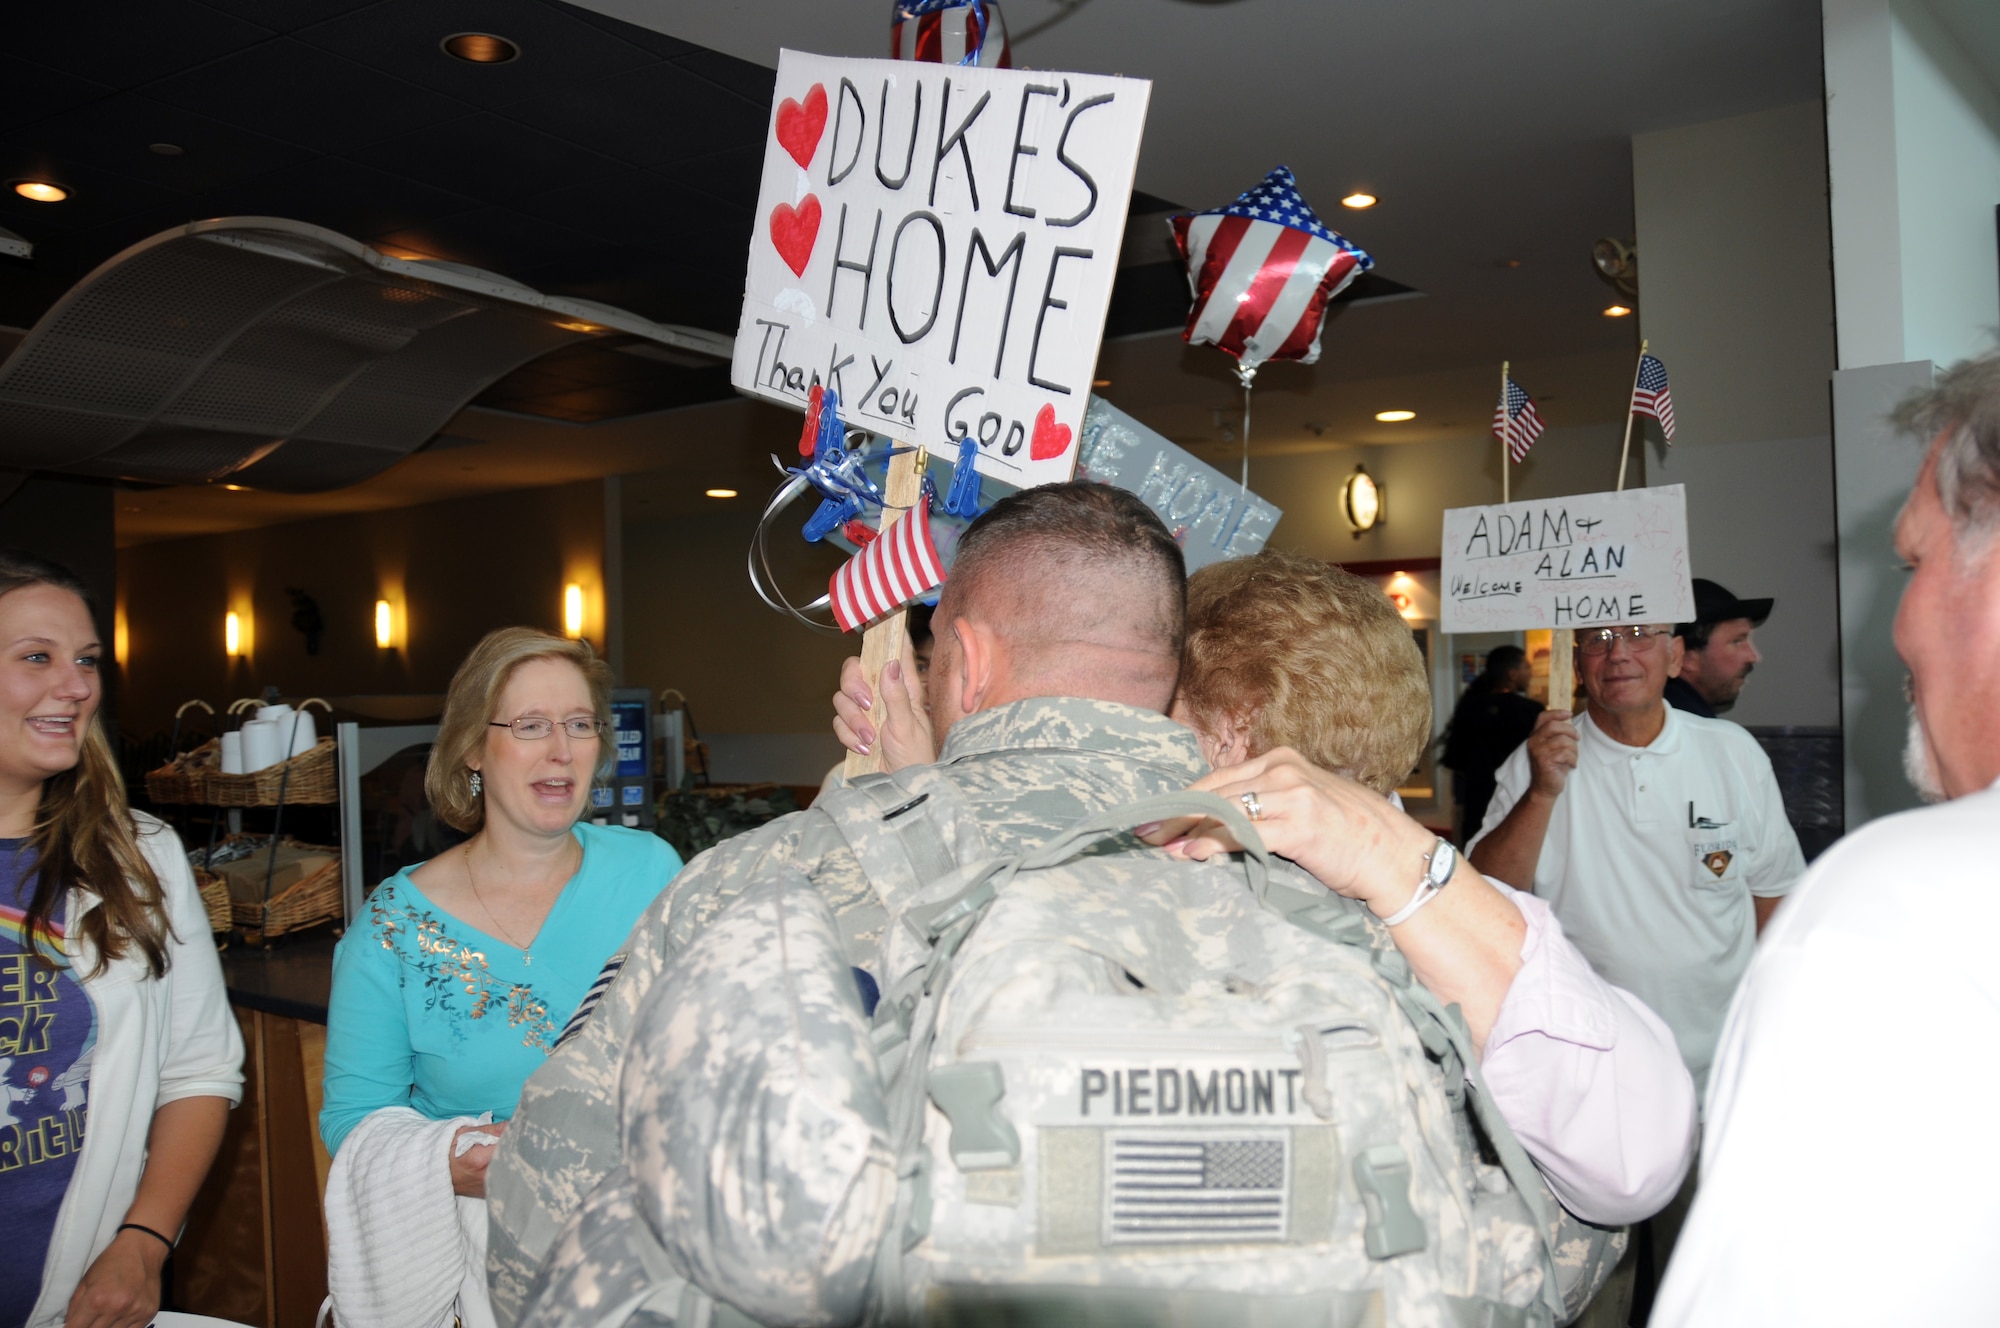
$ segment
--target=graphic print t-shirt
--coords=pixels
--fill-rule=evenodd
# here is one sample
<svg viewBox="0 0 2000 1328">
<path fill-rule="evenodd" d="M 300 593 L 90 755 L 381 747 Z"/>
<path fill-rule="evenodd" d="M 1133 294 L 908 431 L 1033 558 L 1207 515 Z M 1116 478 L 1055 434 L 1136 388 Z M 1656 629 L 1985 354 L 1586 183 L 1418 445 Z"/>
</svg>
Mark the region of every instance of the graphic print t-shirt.
<svg viewBox="0 0 2000 1328">
<path fill-rule="evenodd" d="M 38 1297 L 50 1239 L 85 1136 L 90 1069 L 97 1034 L 95 1008 L 71 967 L 51 967 L 36 956 L 37 947 L 62 965 L 61 922 L 52 920 L 52 932 L 35 939 L 25 934 L 24 917 L 35 883 L 33 856 L 22 839 L 0 839 L 0 1227 L 7 1235 L 0 1257 L 0 1328 L 25 1323 Z"/>
</svg>

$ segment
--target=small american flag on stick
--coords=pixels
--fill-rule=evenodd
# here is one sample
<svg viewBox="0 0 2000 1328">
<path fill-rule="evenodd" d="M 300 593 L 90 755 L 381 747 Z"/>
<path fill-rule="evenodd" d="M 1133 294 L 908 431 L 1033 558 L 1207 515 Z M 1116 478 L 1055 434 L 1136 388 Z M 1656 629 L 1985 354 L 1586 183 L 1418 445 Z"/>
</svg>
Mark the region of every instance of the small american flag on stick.
<svg viewBox="0 0 2000 1328">
<path fill-rule="evenodd" d="M 834 616 L 843 631 L 852 631 L 892 612 L 943 584 L 946 575 L 931 535 L 928 497 L 862 547 L 830 580 L 830 598 Z"/>
<path fill-rule="evenodd" d="M 1526 455 L 1545 427 L 1529 394 L 1509 376 L 1504 381 L 1504 389 L 1493 420 L 1492 433 L 1505 444 L 1511 461 L 1517 464 L 1525 460 Z"/>
<path fill-rule="evenodd" d="M 1636 377 L 1634 392 L 1630 409 L 1633 414 L 1650 416 L 1659 421 L 1666 440 L 1670 446 L 1674 436 L 1674 417 L 1667 372 L 1661 360 L 1648 354 L 1643 354 Z"/>
</svg>

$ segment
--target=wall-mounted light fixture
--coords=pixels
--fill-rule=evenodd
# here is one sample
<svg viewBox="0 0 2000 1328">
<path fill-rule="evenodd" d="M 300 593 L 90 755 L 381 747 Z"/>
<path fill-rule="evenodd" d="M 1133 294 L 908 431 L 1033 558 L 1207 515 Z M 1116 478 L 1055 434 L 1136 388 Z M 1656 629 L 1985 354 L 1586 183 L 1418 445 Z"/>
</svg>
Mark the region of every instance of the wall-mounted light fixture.
<svg viewBox="0 0 2000 1328">
<path fill-rule="evenodd" d="M 129 657 L 129 631 L 127 609 L 122 601 L 114 606 L 114 633 L 113 652 L 115 661 L 121 668 L 126 665 Z"/>
<path fill-rule="evenodd" d="M 406 606 L 400 599 L 382 598 L 375 602 L 373 623 L 375 642 L 379 650 L 403 649 L 407 643 L 407 629 Z"/>
<path fill-rule="evenodd" d="M 584 631 L 584 597 L 581 585 L 572 582 L 563 588 L 562 616 L 565 635 L 573 639 L 582 638 Z"/>
<path fill-rule="evenodd" d="M 238 613 L 231 611 L 225 614 L 224 631 L 225 654 L 231 658 L 238 658 L 244 654 L 244 640 L 243 623 Z"/>
<path fill-rule="evenodd" d="M 1345 515 L 1354 528 L 1353 535 L 1356 539 L 1385 522 L 1384 503 L 1384 491 L 1366 471 L 1363 465 L 1357 464 L 1354 473 L 1347 478 L 1342 489 L 1342 504 Z"/>
</svg>

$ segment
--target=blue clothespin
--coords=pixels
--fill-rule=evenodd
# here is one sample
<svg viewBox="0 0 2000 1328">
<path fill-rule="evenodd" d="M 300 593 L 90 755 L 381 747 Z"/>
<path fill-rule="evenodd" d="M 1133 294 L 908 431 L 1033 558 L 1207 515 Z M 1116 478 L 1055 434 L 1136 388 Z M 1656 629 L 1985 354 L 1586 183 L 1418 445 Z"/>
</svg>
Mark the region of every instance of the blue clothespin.
<svg viewBox="0 0 2000 1328">
<path fill-rule="evenodd" d="M 858 498 L 850 496 L 841 499 L 829 498 L 823 501 L 805 524 L 803 535 L 808 542 L 819 542 L 861 515 L 863 508 Z"/>
<path fill-rule="evenodd" d="M 978 517 L 983 510 L 979 505 L 980 489 L 980 478 L 976 469 L 978 447 L 976 439 L 969 435 L 961 441 L 959 454 L 954 466 L 949 490 L 940 507 L 944 513 L 970 520 Z"/>
</svg>

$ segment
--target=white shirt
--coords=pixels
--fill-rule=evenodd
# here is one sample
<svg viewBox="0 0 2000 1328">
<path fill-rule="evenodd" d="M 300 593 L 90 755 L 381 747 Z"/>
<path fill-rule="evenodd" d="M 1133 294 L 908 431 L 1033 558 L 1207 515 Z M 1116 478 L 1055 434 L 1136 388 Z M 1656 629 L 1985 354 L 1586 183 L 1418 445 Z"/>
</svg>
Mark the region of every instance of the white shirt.
<svg viewBox="0 0 2000 1328">
<path fill-rule="evenodd" d="M 1752 897 L 1786 894 L 1806 869 L 1767 755 L 1743 728 L 1727 721 L 1697 717 L 1663 705 L 1667 719 L 1659 735 L 1646 748 L 1627 746 L 1605 735 L 1585 713 L 1576 717 L 1580 758 L 1553 810 L 1532 889 L 1549 902 L 1568 936 L 1608 981 L 1635 994 L 1670 1026 L 1699 1091 L 1706 1077 L 1730 999 L 1757 942 Z M 1474 847 L 1509 814 L 1529 787 L 1531 772 L 1525 743 L 1497 771 L 1497 789 Z"/>
<path fill-rule="evenodd" d="M 237 1104 L 243 1093 L 243 1047 L 199 894 L 179 839 L 170 827 L 143 813 L 134 813 L 140 847 L 160 881 L 174 938 L 167 945 L 171 966 L 161 979 L 148 976 L 136 946 L 84 981 L 97 1019 L 85 1142 L 59 1210 L 42 1273 L 42 1291 L 28 1321 L 29 1328 L 61 1328 L 69 1300 L 85 1271 L 114 1238 L 135 1195 L 146 1160 L 149 1131 L 157 1108 L 186 1097 L 215 1096 Z M 98 902 L 92 894 L 71 899 L 66 954 L 85 973 L 96 966 L 96 953 L 83 941 L 74 922 Z"/>
<path fill-rule="evenodd" d="M 2000 963 L 1993 950 L 2000 931 L 2000 785 L 1944 805 L 1879 820 L 1852 834 L 1821 858 L 1770 926 L 1731 1011 L 1710 1088 L 1701 1188 L 1653 1313 L 1654 1325 L 1727 1328 L 1731 1325 L 1987 1325 L 2000 1321 L 2000 1160 L 1991 1125 L 2000 1094 Z"/>
</svg>

